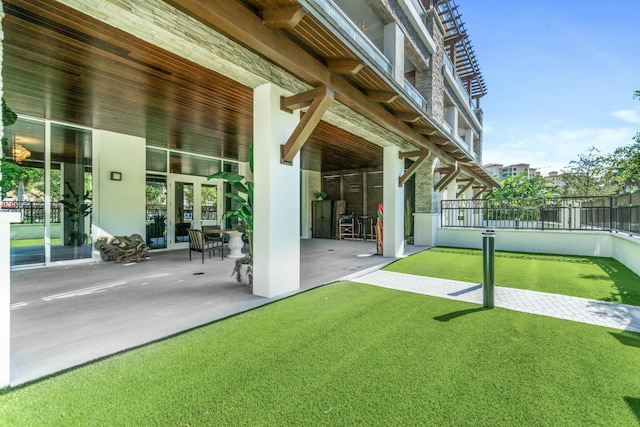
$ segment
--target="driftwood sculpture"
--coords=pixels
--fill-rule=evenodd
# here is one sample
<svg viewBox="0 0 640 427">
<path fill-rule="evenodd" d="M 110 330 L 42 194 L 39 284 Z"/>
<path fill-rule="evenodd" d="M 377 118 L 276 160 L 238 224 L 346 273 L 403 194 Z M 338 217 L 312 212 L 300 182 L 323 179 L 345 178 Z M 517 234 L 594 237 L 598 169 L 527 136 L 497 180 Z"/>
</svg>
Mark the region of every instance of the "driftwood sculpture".
<svg viewBox="0 0 640 427">
<path fill-rule="evenodd" d="M 97 239 L 94 247 L 99 250 L 103 261 L 108 261 L 123 262 L 135 260 L 136 261 L 143 261 L 146 257 L 149 249 L 144 240 L 139 234 L 133 234 L 130 236 L 125 236 L 101 237 Z"/>
</svg>

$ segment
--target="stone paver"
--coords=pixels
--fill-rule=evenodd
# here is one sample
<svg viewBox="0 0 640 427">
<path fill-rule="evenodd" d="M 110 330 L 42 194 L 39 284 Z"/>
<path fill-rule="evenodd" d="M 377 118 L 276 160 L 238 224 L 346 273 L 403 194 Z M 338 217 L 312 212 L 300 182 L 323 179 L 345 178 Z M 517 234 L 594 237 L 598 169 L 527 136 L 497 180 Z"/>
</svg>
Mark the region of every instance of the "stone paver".
<svg viewBox="0 0 640 427">
<path fill-rule="evenodd" d="M 503 308 L 579 322 L 635 332 L 640 332 L 640 307 L 562 295 L 495 286 L 494 305 Z M 428 277 L 379 270 L 359 277 L 355 281 L 362 283 L 433 296 L 479 304 L 483 304 L 483 292 L 480 284 Z"/>
</svg>

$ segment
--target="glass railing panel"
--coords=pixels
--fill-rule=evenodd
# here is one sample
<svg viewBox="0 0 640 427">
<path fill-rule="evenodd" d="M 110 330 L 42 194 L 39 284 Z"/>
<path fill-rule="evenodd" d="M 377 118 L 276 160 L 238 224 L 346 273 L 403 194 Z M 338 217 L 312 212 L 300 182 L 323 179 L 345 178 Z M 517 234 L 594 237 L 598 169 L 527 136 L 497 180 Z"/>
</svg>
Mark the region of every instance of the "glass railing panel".
<svg viewBox="0 0 640 427">
<path fill-rule="evenodd" d="M 314 0 L 317 5 L 321 7 L 324 11 L 337 25 L 345 34 L 349 37 L 376 63 L 386 72 L 391 74 L 393 69 L 392 64 L 369 40 L 345 14 L 330 0 Z"/>
<path fill-rule="evenodd" d="M 427 104 L 425 99 L 423 97 L 411 83 L 405 79 L 404 82 L 404 89 L 407 93 L 421 108 L 425 109 Z"/>
</svg>

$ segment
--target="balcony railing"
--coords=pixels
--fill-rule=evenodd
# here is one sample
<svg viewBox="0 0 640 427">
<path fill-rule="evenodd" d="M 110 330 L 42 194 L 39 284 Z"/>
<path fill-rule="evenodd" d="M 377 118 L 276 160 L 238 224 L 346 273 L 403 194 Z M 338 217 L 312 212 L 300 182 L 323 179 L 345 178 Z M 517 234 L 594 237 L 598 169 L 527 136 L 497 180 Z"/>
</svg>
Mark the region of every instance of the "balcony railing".
<svg viewBox="0 0 640 427">
<path fill-rule="evenodd" d="M 314 0 L 314 3 L 321 7 L 325 14 L 333 20 L 341 30 L 357 44 L 359 48 L 363 50 L 367 55 L 387 73 L 392 74 L 393 68 L 389 60 L 382 54 L 344 13 L 330 0 Z"/>
<path fill-rule="evenodd" d="M 464 84 L 457 73 L 453 64 L 446 52 L 443 54 L 444 62 L 444 67 L 449 70 L 458 86 L 459 91 L 464 98 L 464 100 L 473 112 L 473 104 L 471 99 L 466 89 Z"/>
<path fill-rule="evenodd" d="M 442 210 L 441 221 L 442 227 L 547 230 L 591 230 L 623 232 L 640 235 L 640 192 L 616 196 L 575 197 L 553 198 L 461 200 L 442 200 L 441 205 Z"/>
<path fill-rule="evenodd" d="M 404 89 L 407 93 L 423 110 L 427 108 L 427 103 L 425 99 L 409 81 L 405 79 L 404 82 Z"/>
</svg>

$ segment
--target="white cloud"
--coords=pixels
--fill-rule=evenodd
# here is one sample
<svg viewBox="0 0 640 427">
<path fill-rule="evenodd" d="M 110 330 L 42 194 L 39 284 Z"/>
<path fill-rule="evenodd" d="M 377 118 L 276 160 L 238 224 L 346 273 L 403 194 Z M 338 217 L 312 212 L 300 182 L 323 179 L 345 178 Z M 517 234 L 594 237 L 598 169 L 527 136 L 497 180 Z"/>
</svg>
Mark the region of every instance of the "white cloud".
<svg viewBox="0 0 640 427">
<path fill-rule="evenodd" d="M 640 114 L 638 111 L 634 110 L 621 110 L 612 112 L 610 114 L 626 122 L 633 123 L 640 123 Z"/>
<path fill-rule="evenodd" d="M 543 175 L 553 171 L 558 171 L 569 165 L 570 161 L 577 160 L 579 154 L 586 154 L 589 148 L 593 146 L 603 154 L 612 152 L 615 148 L 631 144 L 635 131 L 630 128 L 586 128 L 557 130 L 553 132 L 530 133 L 516 140 L 505 143 L 492 143 L 490 138 L 485 139 L 483 149 L 483 163 L 499 163 L 504 164 L 529 163 L 531 167 L 540 169 Z"/>
</svg>

